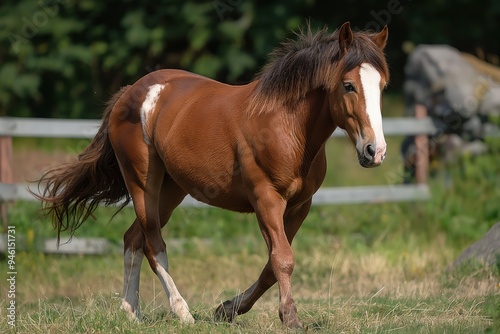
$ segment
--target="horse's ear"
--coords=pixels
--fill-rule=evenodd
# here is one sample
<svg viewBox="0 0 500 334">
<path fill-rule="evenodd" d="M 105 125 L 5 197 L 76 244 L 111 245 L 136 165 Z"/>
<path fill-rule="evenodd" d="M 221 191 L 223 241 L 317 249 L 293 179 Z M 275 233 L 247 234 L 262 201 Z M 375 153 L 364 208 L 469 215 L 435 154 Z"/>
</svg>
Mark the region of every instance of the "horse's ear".
<svg viewBox="0 0 500 334">
<path fill-rule="evenodd" d="M 350 22 L 345 22 L 339 29 L 338 38 L 341 55 L 343 55 L 347 52 L 351 45 L 353 40 L 353 35 L 352 31 L 350 27 Z"/>
<path fill-rule="evenodd" d="M 388 38 L 388 27 L 386 24 L 383 29 L 377 34 L 374 35 L 373 40 L 378 47 L 383 50 L 386 46 Z"/>
</svg>

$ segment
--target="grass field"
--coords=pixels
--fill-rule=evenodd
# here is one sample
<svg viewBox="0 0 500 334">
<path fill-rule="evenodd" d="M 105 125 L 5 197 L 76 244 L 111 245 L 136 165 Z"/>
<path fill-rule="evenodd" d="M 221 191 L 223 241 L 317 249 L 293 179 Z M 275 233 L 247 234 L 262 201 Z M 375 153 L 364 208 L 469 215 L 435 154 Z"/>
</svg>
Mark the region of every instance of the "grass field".
<svg viewBox="0 0 500 334">
<path fill-rule="evenodd" d="M 480 238 L 500 217 L 500 140 L 490 140 L 490 154 L 478 157 L 465 157 L 452 166 L 440 166 L 431 181 L 432 200 L 426 202 L 367 205 L 315 206 L 293 242 L 296 264 L 293 276 L 294 294 L 302 321 L 309 333 L 500 333 L 500 265 L 489 267 L 473 263 L 451 271 L 450 266 L 464 248 Z M 30 251 L 44 238 L 55 236 L 49 220 L 37 214 L 38 204 L 18 202 L 10 208 L 10 219 L 18 235 L 24 235 L 27 249 L 16 253 L 16 331 L 21 333 L 287 333 L 278 319 L 278 288 L 274 287 L 260 299 L 249 313 L 238 317 L 235 324 L 216 323 L 212 319 L 212 313 L 218 304 L 247 288 L 257 277 L 266 261 L 266 249 L 253 215 L 237 214 L 216 209 L 178 208 L 164 232 L 173 276 L 197 322 L 190 326 L 182 325 L 170 314 L 167 300 L 158 280 L 144 261 L 141 286 L 141 305 L 144 318 L 141 323 L 130 322 L 120 310 L 122 281 L 121 237 L 133 219 L 133 211 L 127 207 L 112 219 L 113 208 L 99 208 L 95 220 L 88 220 L 77 233 L 77 237 L 106 237 L 114 244 L 110 254 L 102 256 L 72 256 L 48 255 Z M 352 146 L 341 138 L 329 143 L 329 169 L 326 186 L 400 183 L 402 174 L 398 150 L 401 138 L 388 138 L 389 150 L 388 159 L 381 168 L 367 170 L 357 166 Z M 3 278 L 0 296 L 0 332 L 15 332 L 6 322 L 8 300 Z M 47 152 L 54 146 L 60 152 L 73 152 L 82 142 L 72 140 L 56 144 L 47 140 L 41 144 Z M 17 151 L 29 150 L 34 144 L 29 141 L 17 141 L 14 146 Z M 8 272 L 5 256 L 0 265 L 1 272 Z"/>
<path fill-rule="evenodd" d="M 297 265 L 293 278 L 295 295 L 301 319 L 310 332 L 328 333 L 496 333 L 500 328 L 500 312 L 499 273 L 495 268 L 471 267 L 452 272 L 445 271 L 456 255 L 443 238 L 423 245 L 414 237 L 388 245 L 384 243 L 368 247 L 351 240 L 351 248 L 343 240 L 328 236 L 318 237 L 313 241 L 299 239 L 295 245 Z M 52 256 L 25 252 L 18 254 L 17 332 L 22 333 L 228 333 L 286 333 L 277 316 L 277 288 L 271 289 L 248 314 L 239 317 L 236 324 L 230 325 L 213 322 L 211 315 L 216 305 L 244 289 L 253 282 L 265 260 L 265 252 L 258 240 L 249 237 L 244 240 L 231 240 L 226 244 L 209 244 L 194 240 L 188 248 L 177 248 L 170 252 L 171 270 L 198 323 L 191 326 L 181 325 L 168 311 L 168 303 L 157 279 L 145 264 L 142 271 L 141 302 L 144 319 L 142 323 L 129 322 L 119 308 L 122 277 L 122 257 L 117 254 L 93 257 Z M 2 298 L 0 313 L 5 320 L 6 298 Z M 0 325 L 1 332 L 10 332 L 5 322 Z"/>
<path fill-rule="evenodd" d="M 499 304 L 498 273 L 491 269 L 479 268 L 447 274 L 444 269 L 455 255 L 439 242 L 423 247 L 414 242 L 398 255 L 391 252 L 387 246 L 372 247 L 370 251 L 345 249 L 338 241 L 323 238 L 315 248 L 297 245 L 297 265 L 294 275 L 295 295 L 301 319 L 310 332 L 327 333 L 495 333 L 499 328 Z M 230 325 L 213 322 L 211 315 L 216 305 L 251 284 L 265 260 L 262 252 L 250 252 L 233 242 L 227 254 L 221 255 L 210 246 L 199 245 L 188 251 L 171 251 L 172 273 L 190 306 L 197 323 L 191 326 L 181 325 L 168 311 L 168 304 L 157 279 L 144 264 L 142 273 L 141 302 L 144 319 L 142 323 L 131 323 L 119 309 L 122 274 L 121 257 L 117 255 L 75 258 L 23 253 L 19 255 L 18 281 L 20 306 L 18 310 L 17 329 L 20 333 L 203 333 L 286 333 L 277 316 L 277 288 L 270 290 L 248 314 L 239 317 L 236 324 Z M 2 323 L 2 332 L 8 328 Z M 2 314 L 6 307 L 2 302 Z"/>
</svg>

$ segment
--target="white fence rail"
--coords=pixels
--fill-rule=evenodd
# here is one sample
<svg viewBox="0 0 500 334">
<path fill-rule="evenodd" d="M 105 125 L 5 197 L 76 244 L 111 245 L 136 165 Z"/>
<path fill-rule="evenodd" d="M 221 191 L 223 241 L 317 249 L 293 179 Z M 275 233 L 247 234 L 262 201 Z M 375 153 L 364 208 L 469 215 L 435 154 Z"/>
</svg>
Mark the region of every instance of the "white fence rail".
<svg viewBox="0 0 500 334">
<path fill-rule="evenodd" d="M 312 202 L 316 205 L 358 203 L 373 203 L 423 200 L 431 197 L 427 184 L 412 185 L 367 186 L 349 187 L 321 188 L 315 195 Z M 39 119 L 29 118 L 18 118 L 2 117 L 0 121 L 0 137 L 71 138 L 92 138 L 96 133 L 100 125 L 100 120 Z M 430 118 L 425 117 L 420 119 L 412 118 L 385 118 L 383 122 L 384 126 L 384 132 L 386 136 L 425 135 L 435 133 L 436 130 Z M 10 184 L 1 179 L 0 186 L 0 202 L 20 200 L 36 200 L 29 192 L 25 184 Z M 206 205 L 188 196 L 181 205 L 198 207 Z M 4 158 L 0 162 L 0 168 L 7 168 L 11 162 Z M 340 129 L 333 133 L 333 137 L 346 135 Z"/>
<path fill-rule="evenodd" d="M 61 119 L 48 119 L 4 117 L 0 119 L 0 136 L 9 137 L 24 137 L 47 138 L 92 138 L 96 133 L 101 123 L 101 120 L 83 120 Z M 384 135 L 388 136 L 430 134 L 435 133 L 436 129 L 429 117 L 420 119 L 404 117 L 405 118 L 383 118 Z M 344 136 L 343 130 L 337 129 L 332 136 Z"/>
<path fill-rule="evenodd" d="M 400 185 L 378 186 L 335 187 L 335 188 L 326 187 L 322 188 L 313 196 L 313 205 L 344 204 L 378 203 L 389 202 L 398 202 L 422 200 L 428 199 L 430 195 L 427 184 L 417 184 L 415 185 Z M 36 200 L 24 184 L 12 184 L 0 183 L 0 202 L 5 202 L 19 200 L 32 201 Z M 181 206 L 190 207 L 205 207 L 207 205 L 194 199 L 188 195 L 181 204 Z M 36 191 L 36 185 L 31 189 Z"/>
</svg>

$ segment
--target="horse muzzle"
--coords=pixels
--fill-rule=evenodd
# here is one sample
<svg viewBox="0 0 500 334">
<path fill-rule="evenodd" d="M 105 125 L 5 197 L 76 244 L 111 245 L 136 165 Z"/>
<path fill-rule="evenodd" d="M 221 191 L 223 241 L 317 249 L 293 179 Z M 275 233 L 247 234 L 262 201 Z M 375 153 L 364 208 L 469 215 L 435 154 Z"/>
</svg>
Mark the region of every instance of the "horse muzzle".
<svg viewBox="0 0 500 334">
<path fill-rule="evenodd" d="M 357 149 L 359 163 L 362 167 L 369 168 L 380 166 L 384 160 L 386 156 L 386 146 L 381 147 L 377 147 L 375 143 L 366 143 L 361 149 Z"/>
</svg>

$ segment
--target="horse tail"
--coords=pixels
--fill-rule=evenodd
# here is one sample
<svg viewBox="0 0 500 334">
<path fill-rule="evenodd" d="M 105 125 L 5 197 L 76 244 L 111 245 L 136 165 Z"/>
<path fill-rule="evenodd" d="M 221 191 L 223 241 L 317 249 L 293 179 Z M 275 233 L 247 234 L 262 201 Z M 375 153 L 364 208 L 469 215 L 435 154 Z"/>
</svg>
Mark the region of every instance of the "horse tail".
<svg viewBox="0 0 500 334">
<path fill-rule="evenodd" d="M 69 230 L 71 236 L 89 216 L 93 216 L 93 213 L 99 204 L 111 205 L 124 199 L 123 204 L 119 207 L 118 212 L 131 201 L 112 146 L 108 136 L 108 128 L 111 111 L 118 100 L 131 86 L 127 86 L 120 89 L 109 101 L 104 112 L 102 123 L 97 133 L 90 143 L 76 159 L 62 164 L 44 173 L 38 181 L 38 190 L 43 187 L 41 194 L 31 193 L 43 203 L 43 209 L 47 215 L 52 215 L 53 226 L 58 231 L 58 246 L 61 232 Z"/>
</svg>

